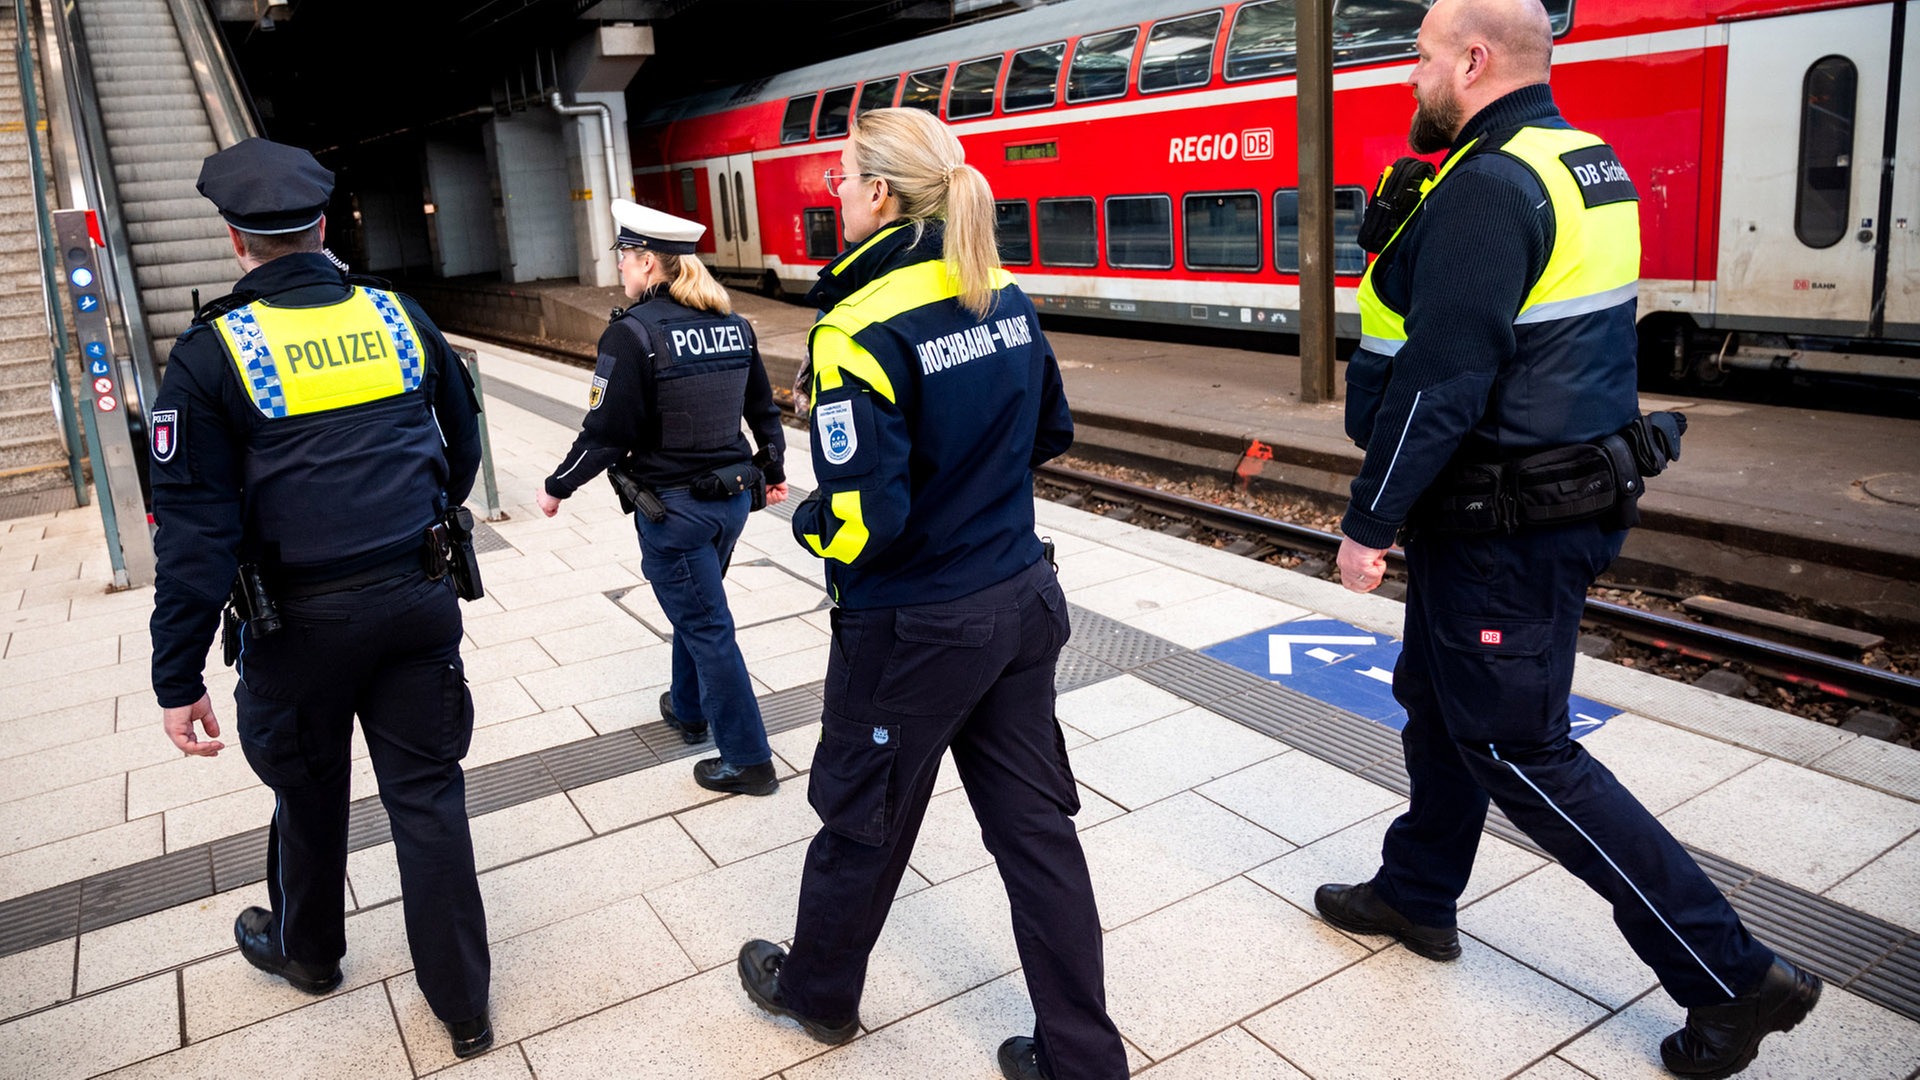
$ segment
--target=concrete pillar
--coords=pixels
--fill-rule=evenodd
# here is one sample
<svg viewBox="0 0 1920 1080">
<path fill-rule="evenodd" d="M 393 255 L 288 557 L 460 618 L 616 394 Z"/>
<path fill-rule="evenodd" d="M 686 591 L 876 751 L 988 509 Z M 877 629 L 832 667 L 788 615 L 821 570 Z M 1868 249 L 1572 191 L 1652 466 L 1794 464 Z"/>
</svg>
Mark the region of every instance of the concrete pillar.
<svg viewBox="0 0 1920 1080">
<path fill-rule="evenodd" d="M 580 284 L 609 287 L 619 283 L 615 253 L 610 250 L 615 232 L 611 214 L 612 198 L 632 198 L 631 155 L 627 148 L 627 129 L 624 93 L 618 92 L 576 93 L 568 104 L 582 106 L 596 103 L 606 105 L 612 116 L 615 164 L 620 186 L 610 193 L 600 115 L 564 117 L 574 227 L 577 240 L 576 257 Z"/>
<path fill-rule="evenodd" d="M 424 148 L 426 190 L 427 226 L 436 276 L 448 278 L 498 271 L 501 264 L 487 155 L 482 144 L 428 141 Z"/>
<path fill-rule="evenodd" d="M 499 254 L 497 264 L 502 280 L 510 283 L 578 277 L 579 270 L 569 176 L 573 170 L 566 147 L 578 140 L 563 135 L 561 119 L 549 110 L 531 110 L 486 122 L 483 131 L 488 167 L 494 182 L 496 240 Z"/>
</svg>

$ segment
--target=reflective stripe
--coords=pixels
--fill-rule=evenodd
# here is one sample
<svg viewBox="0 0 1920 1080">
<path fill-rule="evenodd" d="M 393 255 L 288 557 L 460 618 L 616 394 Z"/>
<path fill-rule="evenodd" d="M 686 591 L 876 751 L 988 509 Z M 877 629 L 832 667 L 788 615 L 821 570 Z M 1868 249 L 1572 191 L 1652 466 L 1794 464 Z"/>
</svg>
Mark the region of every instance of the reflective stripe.
<svg viewBox="0 0 1920 1080">
<path fill-rule="evenodd" d="M 872 247 L 907 225 L 901 225 L 878 231 L 865 242 L 848 254 L 837 260 L 830 272 L 837 276 L 854 263 Z"/>
<path fill-rule="evenodd" d="M 1638 301 L 1638 279 L 1609 290 L 1587 296 L 1537 303 L 1525 309 L 1514 320 L 1516 325 L 1545 322 L 1600 312 L 1629 302 Z"/>
<path fill-rule="evenodd" d="M 897 398 L 891 380 L 878 360 L 870 352 L 853 341 L 850 335 L 839 327 L 823 323 L 816 326 L 810 342 L 810 348 L 815 382 L 813 396 L 817 399 L 821 391 L 836 389 L 843 385 L 842 373 L 850 374 L 890 402 L 896 402 Z"/>
<path fill-rule="evenodd" d="M 386 292 L 356 287 L 337 303 L 311 308 L 278 307 L 261 300 L 222 315 L 214 324 L 255 407 L 269 420 L 322 412 L 385 399 L 417 390 L 424 382 L 424 352 L 418 332 L 396 296 Z"/>
<path fill-rule="evenodd" d="M 1369 512 L 1375 510 L 1388 485 L 1399 454 L 1402 449 L 1424 391 L 1418 391 L 1411 406 L 1401 436 L 1374 498 L 1369 507 Z"/>
<path fill-rule="evenodd" d="M 831 543 L 822 545 L 820 534 L 806 534 L 805 539 L 816 556 L 851 564 L 863 551 L 871 534 L 865 524 L 860 491 L 835 492 L 831 497 L 830 510 L 841 522 Z"/>
<path fill-rule="evenodd" d="M 1390 339 L 1381 338 L 1363 334 L 1360 339 L 1360 347 L 1385 356 L 1395 356 L 1406 344 L 1406 338 Z"/>
<path fill-rule="evenodd" d="M 1495 746 L 1489 742 L 1488 748 L 1495 761 L 1504 764 L 1551 809 L 1581 836 L 1620 877 L 1668 932 L 1673 935 L 1687 953 L 1730 998 L 1738 995 L 1717 976 L 1685 939 L 1681 936 L 1599 844 L 1564 811 L 1559 807 L 1513 763 L 1501 759 Z"/>
</svg>

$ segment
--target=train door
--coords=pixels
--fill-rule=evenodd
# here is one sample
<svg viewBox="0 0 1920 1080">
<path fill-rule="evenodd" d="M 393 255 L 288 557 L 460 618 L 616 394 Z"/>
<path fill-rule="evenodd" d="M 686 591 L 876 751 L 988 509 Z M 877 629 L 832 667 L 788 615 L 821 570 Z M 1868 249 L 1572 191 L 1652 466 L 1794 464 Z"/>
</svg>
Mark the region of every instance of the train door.
<svg viewBox="0 0 1920 1080">
<path fill-rule="evenodd" d="M 708 169 L 710 205 L 715 208 L 715 264 L 722 268 L 746 270 L 758 275 L 763 265 L 752 156 L 740 154 L 712 160 Z"/>
<path fill-rule="evenodd" d="M 1885 323 L 1886 337 L 1920 339 L 1920 69 L 1920 10 L 1910 5 L 1907 10 L 1900 86 L 1892 213 L 1885 227 L 1889 246 Z"/>
<path fill-rule="evenodd" d="M 1871 316 L 1881 176 L 1879 167 L 1885 135 L 1892 5 L 1882 4 L 1737 22 L 1729 25 L 1718 267 L 1718 310 L 1725 315 L 1761 317 L 1846 335 L 1863 334 Z"/>
</svg>

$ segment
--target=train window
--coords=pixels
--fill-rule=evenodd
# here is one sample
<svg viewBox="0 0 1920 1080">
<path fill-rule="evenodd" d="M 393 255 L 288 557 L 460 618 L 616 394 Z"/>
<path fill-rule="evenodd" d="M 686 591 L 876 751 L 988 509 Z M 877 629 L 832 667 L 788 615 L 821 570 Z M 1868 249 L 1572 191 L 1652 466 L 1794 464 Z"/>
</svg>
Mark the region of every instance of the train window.
<svg viewBox="0 0 1920 1080">
<path fill-rule="evenodd" d="M 1140 67 L 1139 87 L 1142 92 L 1155 92 L 1206 84 L 1211 77 L 1212 63 L 1221 17 L 1218 11 L 1156 23 L 1150 30 Z"/>
<path fill-rule="evenodd" d="M 1857 76 L 1856 66 L 1844 56 L 1826 56 L 1810 66 L 1804 78 L 1795 211 L 1795 233 L 1802 243 L 1813 248 L 1826 248 L 1838 243 L 1848 230 Z"/>
<path fill-rule="evenodd" d="M 1191 193 L 1183 199 L 1183 229 L 1185 241 L 1185 262 L 1188 269 L 1256 271 L 1262 267 L 1259 200 L 1255 192 Z"/>
<path fill-rule="evenodd" d="M 1334 13 L 1333 32 L 1334 62 L 1338 64 L 1367 62 L 1413 56 L 1418 29 L 1430 5 L 1429 0 L 1341 0 Z M 1565 32 L 1570 24 L 1572 0 L 1545 0 L 1544 6 L 1549 16 L 1551 31 L 1556 37 Z"/>
<path fill-rule="evenodd" d="M 813 115 L 814 95 L 806 95 L 792 98 L 788 101 L 782 123 L 781 140 L 783 144 L 808 140 Z"/>
<path fill-rule="evenodd" d="M 1277 76 L 1295 71 L 1296 45 L 1295 10 L 1294 0 L 1262 0 L 1262 2 L 1243 5 L 1236 15 L 1229 37 L 1225 61 L 1225 79 L 1238 80 Z"/>
<path fill-rule="evenodd" d="M 1360 187 L 1336 187 L 1333 192 L 1334 200 L 1333 210 L 1334 272 L 1340 275 L 1360 275 L 1366 271 L 1366 252 L 1359 246 L 1357 238 L 1367 201 L 1366 190 Z M 1275 270 L 1284 273 L 1299 273 L 1298 193 L 1296 189 L 1283 189 L 1275 192 L 1273 204 Z"/>
<path fill-rule="evenodd" d="M 1173 264 L 1171 197 L 1163 195 L 1109 197 L 1106 201 L 1106 227 L 1107 261 L 1110 266 L 1145 269 L 1170 269 Z"/>
<path fill-rule="evenodd" d="M 1015 52 L 1007 77 L 1003 102 L 1004 111 L 1011 112 L 1048 107 L 1056 103 L 1058 76 L 1065 50 L 1064 42 Z"/>
<path fill-rule="evenodd" d="M 1037 215 L 1040 260 L 1043 265 L 1054 266 L 1091 267 L 1097 265 L 1097 249 L 1095 229 L 1095 207 L 1093 198 L 1039 199 Z"/>
<path fill-rule="evenodd" d="M 809 208 L 804 211 L 805 250 L 808 259 L 831 260 L 840 253 L 840 233 L 836 222 L 834 208 L 823 208 Z"/>
<path fill-rule="evenodd" d="M 903 107 L 919 108 L 937 115 L 947 73 L 945 66 L 909 73 L 900 104 Z"/>
<path fill-rule="evenodd" d="M 1067 98 L 1069 104 L 1123 96 L 1126 91 L 1138 34 L 1137 27 L 1085 37 L 1077 43 L 1069 71 Z"/>
<path fill-rule="evenodd" d="M 1004 59 L 1001 55 L 960 63 L 955 69 L 947 107 L 947 119 L 957 120 L 990 115 L 993 111 L 995 89 Z"/>
<path fill-rule="evenodd" d="M 822 139 L 843 137 L 847 135 L 849 116 L 853 102 L 854 90 L 852 85 L 824 91 L 815 128 L 816 137 Z"/>
<path fill-rule="evenodd" d="M 681 212 L 688 215 L 695 214 L 698 209 L 697 187 L 695 170 L 690 169 L 682 169 L 679 173 Z"/>
<path fill-rule="evenodd" d="M 995 228 L 999 257 L 1004 265 L 1031 265 L 1033 258 L 1033 248 L 1031 234 L 1031 217 L 1028 203 L 1024 200 L 1002 200 L 995 203 Z"/>
<path fill-rule="evenodd" d="M 892 107 L 901 80 L 896 76 L 878 80 L 869 80 L 861 89 L 858 102 L 858 112 L 863 113 L 875 109 Z"/>
</svg>

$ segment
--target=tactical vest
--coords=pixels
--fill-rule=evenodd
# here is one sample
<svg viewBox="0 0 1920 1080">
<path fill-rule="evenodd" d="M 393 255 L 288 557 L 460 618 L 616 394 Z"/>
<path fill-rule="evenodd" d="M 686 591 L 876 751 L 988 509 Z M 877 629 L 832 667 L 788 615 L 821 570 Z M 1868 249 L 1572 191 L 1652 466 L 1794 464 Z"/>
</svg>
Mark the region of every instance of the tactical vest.
<svg viewBox="0 0 1920 1080">
<path fill-rule="evenodd" d="M 668 451 L 732 451 L 742 443 L 741 426 L 748 380 L 756 355 L 749 323 L 739 315 L 717 315 L 692 309 L 664 297 L 631 308 L 624 315 L 643 326 L 650 346 L 658 424 L 650 448 Z"/>
<path fill-rule="evenodd" d="M 439 508 L 445 480 L 444 445 L 422 388 L 426 359 L 420 334 L 395 294 L 356 286 L 338 303 L 316 307 L 279 307 L 260 299 L 212 320 L 243 390 L 266 422 L 250 426 L 245 463 L 248 540 L 288 567 L 323 567 L 416 539 Z"/>
<path fill-rule="evenodd" d="M 1458 165 L 1477 153 L 1502 153 L 1528 167 L 1553 205 L 1554 242 L 1545 267 L 1514 317 L 1516 355 L 1501 375 L 1473 437 L 1495 447 L 1534 448 L 1588 441 L 1616 432 L 1636 415 L 1636 320 L 1640 247 L 1636 191 L 1612 148 L 1593 134 L 1567 128 L 1523 127 L 1496 146 L 1467 145 L 1445 162 L 1413 212 L 1363 278 L 1358 294 L 1362 325 L 1361 348 L 1391 358 L 1406 344 L 1405 313 L 1392 308 L 1374 288 L 1373 274 L 1432 193 Z"/>
</svg>

